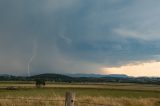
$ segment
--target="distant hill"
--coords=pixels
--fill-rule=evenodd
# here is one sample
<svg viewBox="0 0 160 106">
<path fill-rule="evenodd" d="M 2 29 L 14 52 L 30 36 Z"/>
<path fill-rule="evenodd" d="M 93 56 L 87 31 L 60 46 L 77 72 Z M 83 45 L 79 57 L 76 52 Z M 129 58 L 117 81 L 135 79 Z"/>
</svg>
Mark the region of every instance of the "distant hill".
<svg viewBox="0 0 160 106">
<path fill-rule="evenodd" d="M 0 74 L 0 77 L 9 77 L 11 75 L 5 74 Z"/>
<path fill-rule="evenodd" d="M 110 74 L 105 76 L 105 77 L 109 77 L 122 78 L 128 78 L 130 77 L 124 74 Z"/>
<path fill-rule="evenodd" d="M 67 83 L 76 82 L 76 83 L 78 82 L 83 83 L 87 82 L 88 84 L 88 82 L 99 83 L 114 82 L 121 83 L 133 83 L 150 84 L 156 84 L 160 85 L 160 77 L 132 77 L 122 74 L 112 74 L 108 75 L 92 74 L 67 74 L 63 75 L 61 74 L 45 73 L 47 74 L 43 74 L 35 75 L 30 77 L 20 76 L 14 76 L 5 74 L 1 74 L 0 77 L 0 81 L 34 81 L 38 79 L 42 79 L 47 81 L 60 82 L 69 82 Z"/>
<path fill-rule="evenodd" d="M 49 81 L 58 81 L 67 82 L 73 80 L 73 78 L 65 75 L 58 74 L 46 73 L 47 74 L 43 74 L 35 75 L 28 78 L 34 80 L 39 79 L 43 79 Z"/>
<path fill-rule="evenodd" d="M 126 78 L 130 77 L 124 74 L 111 74 L 107 75 L 95 74 L 64 74 L 71 77 L 77 77 L 75 78 L 80 77 L 87 77 L 100 78 L 109 77 L 122 78 Z"/>
</svg>

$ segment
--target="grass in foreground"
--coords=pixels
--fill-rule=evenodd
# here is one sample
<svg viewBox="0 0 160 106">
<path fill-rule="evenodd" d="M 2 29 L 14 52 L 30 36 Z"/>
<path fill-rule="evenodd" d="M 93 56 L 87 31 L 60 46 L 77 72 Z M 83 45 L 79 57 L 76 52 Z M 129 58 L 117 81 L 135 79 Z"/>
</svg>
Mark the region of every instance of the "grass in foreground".
<svg viewBox="0 0 160 106">
<path fill-rule="evenodd" d="M 41 89 L 33 88 L 23 88 L 16 90 L 4 90 L 6 89 L 0 90 L 0 97 L 4 97 L 8 96 L 15 97 L 46 97 L 63 96 L 65 95 L 65 92 L 70 91 L 75 92 L 77 97 L 90 96 L 95 97 L 99 96 L 106 97 L 120 97 L 137 98 L 160 98 L 160 91 L 136 90 L 129 90 L 115 89 L 111 89 L 103 88 L 105 89 L 100 88 L 96 87 L 98 88 L 39 88 Z"/>
<path fill-rule="evenodd" d="M 160 86 L 156 85 L 149 85 L 129 84 L 115 84 L 111 83 L 105 84 L 49 84 L 44 88 L 35 88 L 34 84 L 10 84 L 2 83 L 0 86 L 3 89 L 0 89 L 0 98 L 8 97 L 11 98 L 25 98 L 23 99 L 16 99 L 12 100 L 8 99 L 0 99 L 0 106 L 64 106 L 64 101 L 55 102 L 38 100 L 27 100 L 25 99 L 32 98 L 48 99 L 57 100 L 64 100 L 64 96 L 66 91 L 72 91 L 76 93 L 76 100 L 79 101 L 92 103 L 101 104 L 106 104 L 116 106 L 160 106 L 160 89 L 159 91 Z M 75 102 L 75 106 L 98 106 L 93 104 L 87 105 L 89 104 Z M 7 90 L 2 87 L 6 87 L 7 86 L 15 86 L 20 87 L 16 90 Z"/>
<path fill-rule="evenodd" d="M 104 97 L 92 97 L 89 96 L 85 97 L 80 97 L 76 99 L 75 106 L 102 106 L 102 104 L 104 104 L 103 106 L 160 106 L 160 103 L 159 99 L 153 98 L 144 98 L 146 99 L 142 98 L 138 99 L 134 98 L 120 98 Z M 2 99 L 0 101 L 0 106 L 64 106 L 65 101 L 41 101 L 45 99 L 47 98 L 38 97 L 40 98 L 38 99 L 43 99 L 41 100 L 25 100 L 25 98 L 16 100 Z M 55 97 L 53 98 L 49 98 L 47 99 L 60 100 L 64 100 L 64 98 L 62 97 Z"/>
</svg>

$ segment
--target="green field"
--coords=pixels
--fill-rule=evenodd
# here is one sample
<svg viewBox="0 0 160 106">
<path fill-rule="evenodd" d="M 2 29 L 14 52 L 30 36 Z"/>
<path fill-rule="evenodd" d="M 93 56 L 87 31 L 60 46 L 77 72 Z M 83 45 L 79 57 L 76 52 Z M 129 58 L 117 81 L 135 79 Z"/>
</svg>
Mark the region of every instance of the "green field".
<svg viewBox="0 0 160 106">
<path fill-rule="evenodd" d="M 75 92 L 77 96 L 95 96 L 120 97 L 138 98 L 140 97 L 147 98 L 149 97 L 160 98 L 160 86 L 158 85 L 153 85 L 129 84 L 121 84 L 115 83 L 97 84 L 68 84 L 64 83 L 54 84 L 48 83 L 45 87 L 41 88 L 36 88 L 34 84 L 35 83 L 25 84 L 17 83 L 13 82 L 5 83 L 4 82 L 0 84 L 1 91 L 0 89 L 0 96 L 36 96 L 47 96 L 51 97 L 55 95 L 61 96 L 65 95 L 66 90 L 67 91 L 71 91 Z M 9 86 L 14 86 L 19 88 L 16 90 L 6 90 L 5 88 Z M 33 95 L 30 95 L 31 94 Z"/>
<path fill-rule="evenodd" d="M 92 83 L 84 84 L 79 84 L 75 83 L 73 84 L 67 83 L 69 84 L 63 83 L 52 83 L 48 82 L 45 87 L 41 88 L 36 88 L 34 84 L 34 82 L 29 82 L 28 84 L 23 82 L 1 82 L 0 85 L 0 96 L 1 98 L 8 97 L 15 97 L 34 98 L 46 98 L 44 99 L 53 98 L 60 98 L 64 99 L 65 94 L 67 91 L 71 91 L 75 93 L 76 94 L 76 98 L 79 99 L 86 100 L 86 99 L 87 98 L 91 98 L 87 100 L 91 101 L 95 99 L 95 98 L 100 99 L 100 98 L 102 99 L 98 101 L 100 101 L 106 98 L 111 98 L 119 101 L 121 101 L 116 99 L 126 99 L 129 101 L 137 100 L 150 101 L 155 101 L 156 105 L 157 106 L 159 106 L 160 98 L 160 86 L 158 85 L 152 85 L 132 84 L 128 83 L 124 84 L 119 83 L 91 84 Z M 18 88 L 15 90 L 9 90 L 5 89 L 9 86 L 14 86 Z M 133 106 L 131 105 L 133 104 L 129 105 L 127 106 Z M 146 105 L 141 105 L 144 106 Z"/>
</svg>

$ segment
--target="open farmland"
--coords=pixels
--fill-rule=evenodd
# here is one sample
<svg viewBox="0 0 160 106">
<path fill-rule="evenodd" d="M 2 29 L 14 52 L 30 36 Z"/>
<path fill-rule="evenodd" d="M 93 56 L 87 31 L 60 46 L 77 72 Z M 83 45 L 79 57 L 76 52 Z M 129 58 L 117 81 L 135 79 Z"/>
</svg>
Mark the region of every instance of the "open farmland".
<svg viewBox="0 0 160 106">
<path fill-rule="evenodd" d="M 24 82 L 1 82 L 0 87 L 0 98 L 1 96 L 0 102 L 1 106 L 12 106 L 12 102 L 17 103 L 13 106 L 21 105 L 24 103 L 24 105 L 29 106 L 33 106 L 38 104 L 40 106 L 63 106 L 64 102 L 65 93 L 68 91 L 71 91 L 76 93 L 76 100 L 79 101 L 84 101 L 91 102 L 99 104 L 106 104 L 122 106 L 148 106 L 148 104 L 150 104 L 149 106 L 159 106 L 160 104 L 160 86 L 158 85 L 151 85 L 133 84 L 127 83 L 123 84 L 119 83 L 110 83 L 96 84 L 87 83 L 89 84 L 67 83 L 54 83 L 48 82 L 45 87 L 41 88 L 36 88 L 34 84 L 34 82 L 29 82 L 24 84 Z M 45 99 L 58 100 L 63 100 L 55 103 L 47 101 L 37 101 L 13 99 L 10 100 L 6 99 L 5 100 L 2 98 L 27 98 L 25 99 L 32 98 L 40 99 L 47 100 Z M 13 86 L 17 88 L 16 90 L 10 90 L 4 89 L 9 86 Z M 88 106 L 93 106 L 88 104 L 85 104 L 75 103 L 76 106 L 83 106 L 81 105 Z M 22 101 L 22 103 L 16 102 L 14 101 Z"/>
</svg>

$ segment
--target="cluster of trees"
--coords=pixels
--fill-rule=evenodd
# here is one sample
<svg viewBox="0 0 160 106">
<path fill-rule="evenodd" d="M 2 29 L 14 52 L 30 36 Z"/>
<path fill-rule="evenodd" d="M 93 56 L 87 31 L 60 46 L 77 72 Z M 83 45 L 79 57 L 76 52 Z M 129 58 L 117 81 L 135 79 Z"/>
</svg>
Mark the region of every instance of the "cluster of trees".
<svg viewBox="0 0 160 106">
<path fill-rule="evenodd" d="M 37 88 L 43 87 L 47 84 L 46 83 L 44 79 L 39 79 L 35 80 L 37 82 L 35 83 Z"/>
</svg>

